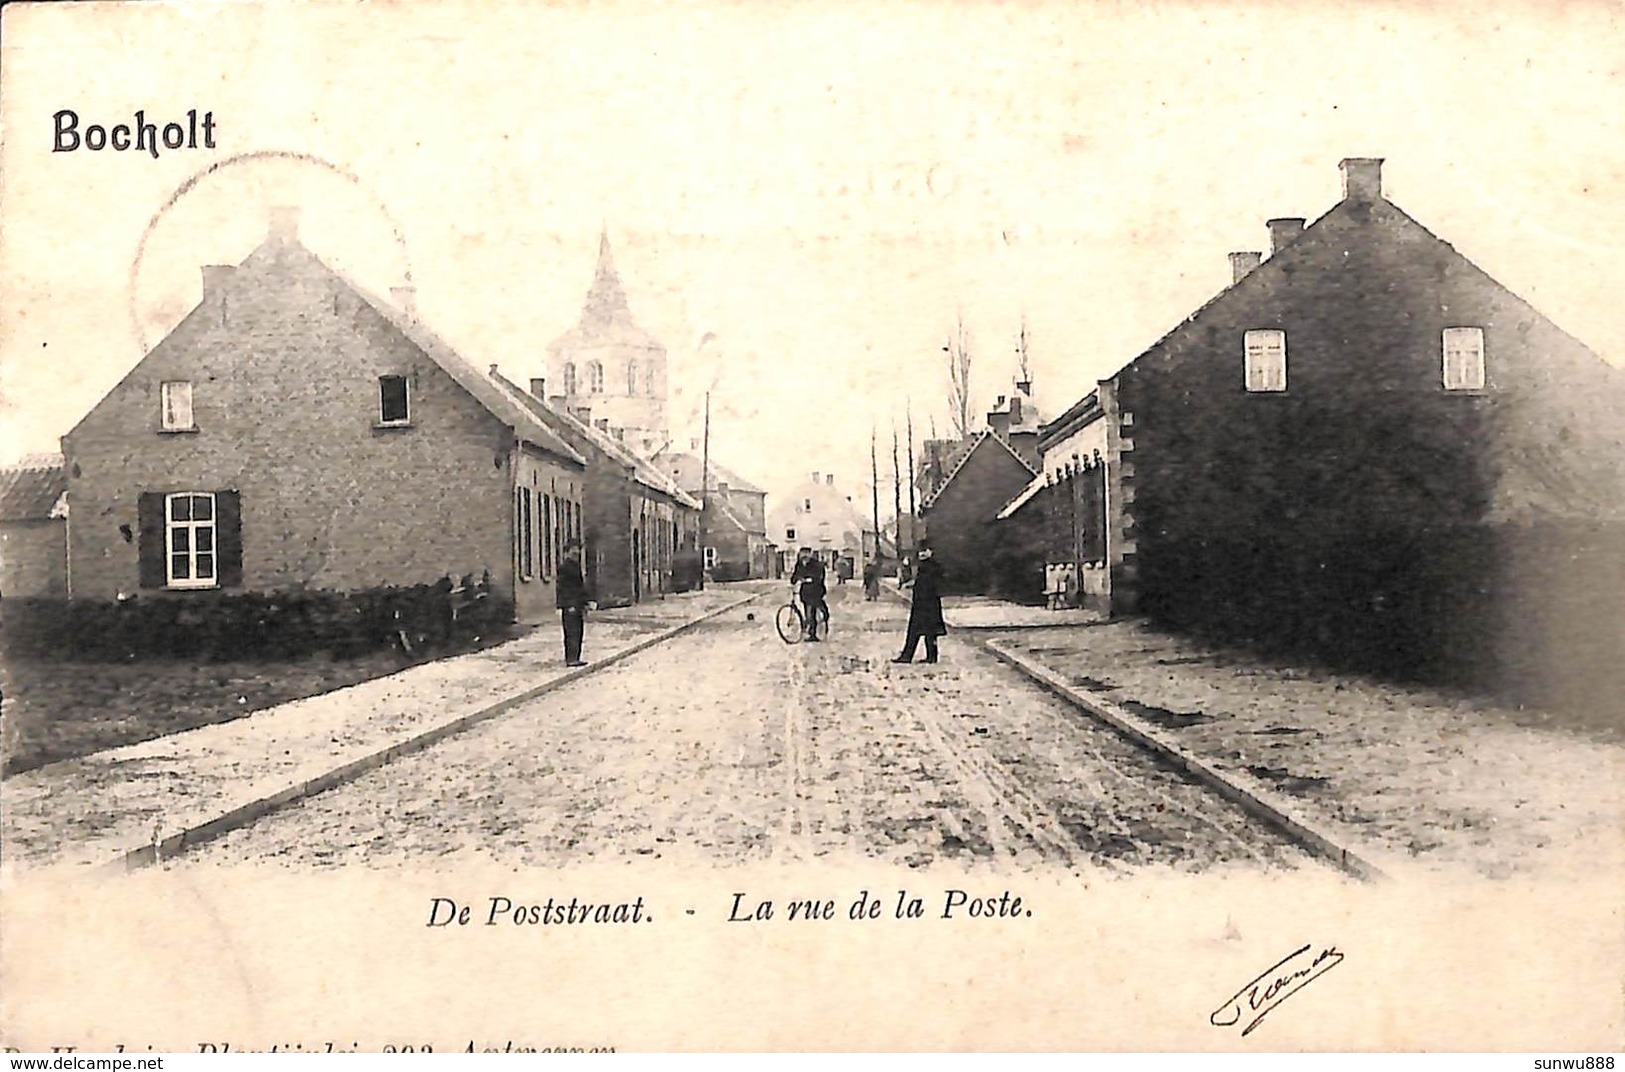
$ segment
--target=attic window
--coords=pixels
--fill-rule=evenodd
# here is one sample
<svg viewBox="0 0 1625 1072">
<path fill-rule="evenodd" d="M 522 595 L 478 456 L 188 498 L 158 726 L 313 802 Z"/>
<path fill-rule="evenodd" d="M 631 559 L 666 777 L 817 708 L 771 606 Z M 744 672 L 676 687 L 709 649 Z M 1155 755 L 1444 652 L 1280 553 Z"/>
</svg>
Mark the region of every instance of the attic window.
<svg viewBox="0 0 1625 1072">
<path fill-rule="evenodd" d="M 1485 386 L 1485 358 L 1483 329 L 1478 327 L 1454 327 L 1444 329 L 1442 339 L 1443 364 L 1442 369 L 1443 385 L 1446 390 L 1482 390 Z"/>
<path fill-rule="evenodd" d="M 195 431 L 192 402 L 192 383 L 188 381 L 165 381 L 160 384 L 161 408 L 161 426 L 163 431 Z"/>
<path fill-rule="evenodd" d="M 785 531 L 786 533 L 785 539 L 788 541 L 792 541 L 796 539 L 796 530 L 792 527 L 787 527 Z"/>
<path fill-rule="evenodd" d="M 410 424 L 407 377 L 390 375 L 379 377 L 379 424 L 387 426 L 397 426 Z"/>
<path fill-rule="evenodd" d="M 1248 392 L 1284 392 L 1287 388 L 1287 360 L 1285 332 L 1278 330 L 1255 330 L 1245 332 L 1244 339 L 1245 361 L 1245 387 Z"/>
</svg>

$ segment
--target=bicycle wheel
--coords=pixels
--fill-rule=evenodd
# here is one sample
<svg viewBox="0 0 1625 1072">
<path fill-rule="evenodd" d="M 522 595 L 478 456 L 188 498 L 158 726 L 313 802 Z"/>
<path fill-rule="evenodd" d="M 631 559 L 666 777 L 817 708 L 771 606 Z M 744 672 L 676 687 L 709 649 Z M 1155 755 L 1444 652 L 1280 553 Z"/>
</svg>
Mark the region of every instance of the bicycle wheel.
<svg viewBox="0 0 1625 1072">
<path fill-rule="evenodd" d="M 797 644 L 803 639 L 805 631 L 803 616 L 798 606 L 789 602 L 778 610 L 775 619 L 775 624 L 779 635 L 786 644 Z"/>
</svg>

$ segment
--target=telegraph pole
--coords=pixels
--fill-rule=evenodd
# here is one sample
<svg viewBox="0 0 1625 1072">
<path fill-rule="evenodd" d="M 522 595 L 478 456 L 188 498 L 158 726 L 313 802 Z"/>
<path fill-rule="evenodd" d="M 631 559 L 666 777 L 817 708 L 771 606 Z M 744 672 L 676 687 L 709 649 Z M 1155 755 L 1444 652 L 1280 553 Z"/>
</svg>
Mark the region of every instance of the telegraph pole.
<svg viewBox="0 0 1625 1072">
<path fill-rule="evenodd" d="M 872 424 L 871 433 L 871 462 L 872 476 L 871 480 L 872 500 L 872 511 L 875 536 L 875 543 L 873 551 L 873 561 L 878 570 L 881 559 L 881 531 L 879 515 L 878 476 L 878 466 L 876 448 L 876 430 Z"/>
<path fill-rule="evenodd" d="M 705 560 L 707 529 L 707 516 L 709 508 L 709 426 L 710 392 L 706 391 L 705 398 L 702 449 L 701 512 L 699 524 L 699 552 L 701 559 L 698 588 L 703 592 L 705 580 Z"/>
</svg>

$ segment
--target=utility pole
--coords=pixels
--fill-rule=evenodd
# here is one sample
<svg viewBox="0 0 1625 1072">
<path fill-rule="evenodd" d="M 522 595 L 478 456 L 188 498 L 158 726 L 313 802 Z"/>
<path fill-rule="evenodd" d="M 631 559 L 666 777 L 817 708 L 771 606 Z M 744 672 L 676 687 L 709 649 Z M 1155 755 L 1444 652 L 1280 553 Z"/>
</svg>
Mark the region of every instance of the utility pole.
<svg viewBox="0 0 1625 1072">
<path fill-rule="evenodd" d="M 917 522 L 916 477 L 914 448 L 912 429 L 911 404 L 906 409 L 908 450 L 907 454 L 910 476 L 908 487 L 909 497 L 909 539 L 911 551 L 917 550 Z M 899 542 L 902 536 L 899 529 Z"/>
<path fill-rule="evenodd" d="M 698 587 L 703 592 L 705 580 L 705 564 L 707 529 L 707 516 L 709 509 L 709 429 L 710 391 L 705 394 L 702 448 L 701 513 L 699 524 L 699 552 L 701 560 Z"/>
<path fill-rule="evenodd" d="M 871 433 L 871 459 L 872 477 L 871 481 L 872 497 L 872 508 L 875 537 L 875 543 L 873 551 L 873 560 L 877 570 L 882 557 L 880 550 L 881 531 L 879 516 L 878 479 L 878 466 L 876 448 L 876 430 L 872 424 Z"/>
</svg>

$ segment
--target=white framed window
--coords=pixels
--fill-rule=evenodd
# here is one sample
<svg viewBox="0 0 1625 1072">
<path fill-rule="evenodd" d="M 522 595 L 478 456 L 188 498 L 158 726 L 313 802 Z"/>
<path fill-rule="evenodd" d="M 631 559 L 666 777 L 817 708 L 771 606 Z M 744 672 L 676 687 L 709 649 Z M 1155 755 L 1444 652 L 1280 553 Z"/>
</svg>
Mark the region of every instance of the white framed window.
<svg viewBox="0 0 1625 1072">
<path fill-rule="evenodd" d="M 1285 332 L 1280 330 L 1251 330 L 1244 333 L 1245 368 L 1245 387 L 1248 392 L 1284 392 L 1287 388 L 1287 353 Z"/>
<path fill-rule="evenodd" d="M 195 429 L 193 413 L 192 394 L 193 384 L 188 381 L 165 381 L 160 384 L 161 408 L 161 427 L 166 431 L 189 431 Z"/>
<path fill-rule="evenodd" d="M 1442 336 L 1442 379 L 1445 390 L 1482 390 L 1486 383 L 1484 333 L 1481 327 L 1452 327 L 1444 329 Z"/>
<path fill-rule="evenodd" d="M 410 423 L 410 411 L 408 383 L 406 376 L 392 375 L 378 377 L 379 397 L 379 424 L 384 425 L 405 425 Z"/>
<path fill-rule="evenodd" d="M 713 546 L 705 546 L 703 554 L 704 568 L 709 569 L 714 568 L 717 562 L 717 548 Z"/>
<path fill-rule="evenodd" d="M 165 516 L 166 586 L 173 588 L 205 588 L 218 586 L 215 497 L 213 493 L 172 493 L 165 497 Z"/>
<path fill-rule="evenodd" d="M 785 531 L 786 533 L 785 539 L 788 541 L 792 541 L 796 539 L 796 529 L 792 527 L 787 527 Z"/>
</svg>

